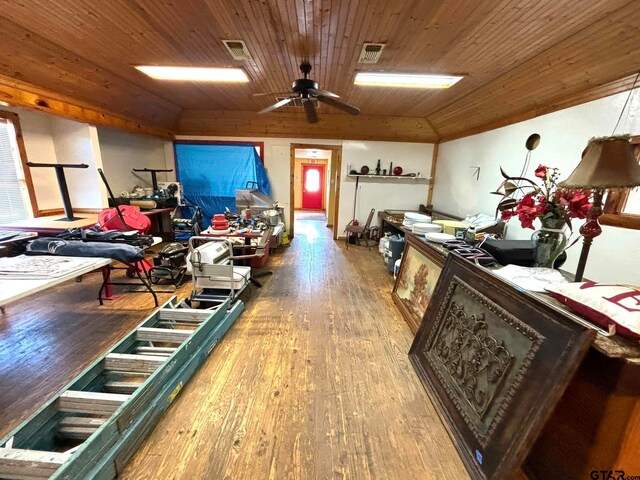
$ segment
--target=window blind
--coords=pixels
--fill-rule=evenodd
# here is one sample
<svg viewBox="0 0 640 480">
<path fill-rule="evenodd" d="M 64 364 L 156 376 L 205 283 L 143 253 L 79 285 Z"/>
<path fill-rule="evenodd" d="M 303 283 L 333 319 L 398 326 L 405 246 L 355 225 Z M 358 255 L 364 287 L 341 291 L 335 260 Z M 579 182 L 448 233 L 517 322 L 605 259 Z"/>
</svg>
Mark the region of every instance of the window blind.
<svg viewBox="0 0 640 480">
<path fill-rule="evenodd" d="M 0 224 L 3 224 L 28 218 L 28 215 L 23 195 L 21 178 L 23 177 L 19 158 L 15 149 L 15 134 L 12 125 L 6 121 L 0 118 Z"/>
</svg>

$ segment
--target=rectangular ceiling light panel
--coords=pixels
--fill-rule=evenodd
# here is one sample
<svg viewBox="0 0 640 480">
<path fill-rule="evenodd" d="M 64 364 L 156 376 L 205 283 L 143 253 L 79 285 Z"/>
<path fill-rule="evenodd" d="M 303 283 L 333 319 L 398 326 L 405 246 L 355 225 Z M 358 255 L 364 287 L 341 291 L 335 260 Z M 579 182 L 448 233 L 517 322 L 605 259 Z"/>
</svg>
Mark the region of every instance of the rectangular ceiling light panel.
<svg viewBox="0 0 640 480">
<path fill-rule="evenodd" d="M 211 68 L 189 67 L 148 66 L 136 66 L 135 68 L 149 76 L 155 79 L 162 80 L 205 82 L 249 82 L 249 78 L 242 68 Z"/>
<path fill-rule="evenodd" d="M 426 88 L 430 89 L 439 88 L 448 88 L 456 83 L 463 78 L 462 76 L 446 75 L 431 75 L 411 74 L 389 73 L 361 72 L 356 74 L 354 85 L 412 88 Z"/>
</svg>

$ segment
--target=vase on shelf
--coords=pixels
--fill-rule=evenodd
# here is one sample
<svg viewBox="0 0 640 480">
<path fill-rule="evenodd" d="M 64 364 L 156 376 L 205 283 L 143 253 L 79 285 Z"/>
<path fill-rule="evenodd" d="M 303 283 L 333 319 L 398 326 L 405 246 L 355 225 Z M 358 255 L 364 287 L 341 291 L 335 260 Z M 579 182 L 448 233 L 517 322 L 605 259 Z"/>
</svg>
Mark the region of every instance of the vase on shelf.
<svg viewBox="0 0 640 480">
<path fill-rule="evenodd" d="M 550 219 L 541 219 L 542 226 L 539 230 L 535 231 L 532 235 L 534 267 L 539 267 L 554 268 L 554 264 L 556 260 L 566 248 L 567 244 L 567 236 L 565 235 L 566 221 L 563 219 L 552 218 Z"/>
</svg>

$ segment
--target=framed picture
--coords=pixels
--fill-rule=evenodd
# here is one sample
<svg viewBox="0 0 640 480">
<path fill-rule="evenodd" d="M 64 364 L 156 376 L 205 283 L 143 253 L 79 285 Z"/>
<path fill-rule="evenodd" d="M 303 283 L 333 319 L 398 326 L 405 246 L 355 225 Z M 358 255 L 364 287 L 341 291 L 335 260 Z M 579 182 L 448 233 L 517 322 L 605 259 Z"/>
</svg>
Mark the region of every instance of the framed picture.
<svg viewBox="0 0 640 480">
<path fill-rule="evenodd" d="M 432 296 L 436 284 L 442 270 L 445 258 L 444 254 L 411 235 L 406 235 L 407 240 L 402 258 L 401 266 L 392 293 L 392 297 L 412 331 L 416 333 Z"/>
<path fill-rule="evenodd" d="M 472 478 L 493 480 L 513 478 L 593 341 L 595 331 L 574 322 L 558 308 L 516 288 L 484 269 L 452 253 L 447 260 L 409 354 L 411 362 L 452 438 Z"/>
</svg>

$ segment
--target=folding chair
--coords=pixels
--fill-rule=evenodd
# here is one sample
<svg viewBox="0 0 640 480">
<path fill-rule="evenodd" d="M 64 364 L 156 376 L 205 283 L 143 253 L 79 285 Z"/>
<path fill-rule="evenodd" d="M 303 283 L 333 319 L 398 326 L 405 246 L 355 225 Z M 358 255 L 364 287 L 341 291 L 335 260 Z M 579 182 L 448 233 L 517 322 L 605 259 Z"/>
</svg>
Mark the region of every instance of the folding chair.
<svg viewBox="0 0 640 480">
<path fill-rule="evenodd" d="M 371 250 L 371 246 L 369 240 L 371 228 L 371 224 L 375 211 L 376 210 L 372 208 L 370 212 L 365 225 L 354 225 L 351 223 L 347 225 L 345 229 L 346 235 L 346 244 L 348 250 L 349 241 L 351 236 L 356 236 L 359 246 L 360 244 L 363 237 L 369 250 Z"/>
</svg>

